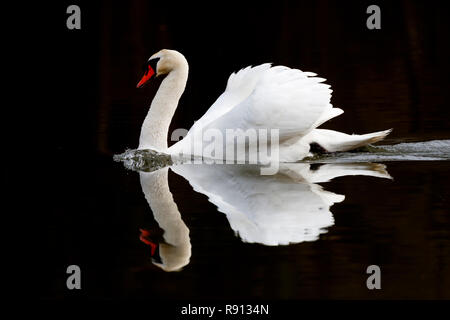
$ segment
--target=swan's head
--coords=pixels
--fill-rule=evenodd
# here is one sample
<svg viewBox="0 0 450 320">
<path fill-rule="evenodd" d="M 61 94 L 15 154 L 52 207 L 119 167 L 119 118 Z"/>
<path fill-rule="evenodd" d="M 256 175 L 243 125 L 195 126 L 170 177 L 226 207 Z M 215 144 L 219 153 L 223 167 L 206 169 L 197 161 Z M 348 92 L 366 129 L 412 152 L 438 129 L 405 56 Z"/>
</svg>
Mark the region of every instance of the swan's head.
<svg viewBox="0 0 450 320">
<path fill-rule="evenodd" d="M 137 85 L 137 88 L 141 88 L 149 80 L 155 75 L 157 76 L 167 74 L 175 70 L 187 70 L 188 65 L 186 59 L 182 54 L 177 51 L 173 50 L 164 49 L 151 56 L 147 62 L 143 66 L 144 75 L 141 79 Z"/>
</svg>

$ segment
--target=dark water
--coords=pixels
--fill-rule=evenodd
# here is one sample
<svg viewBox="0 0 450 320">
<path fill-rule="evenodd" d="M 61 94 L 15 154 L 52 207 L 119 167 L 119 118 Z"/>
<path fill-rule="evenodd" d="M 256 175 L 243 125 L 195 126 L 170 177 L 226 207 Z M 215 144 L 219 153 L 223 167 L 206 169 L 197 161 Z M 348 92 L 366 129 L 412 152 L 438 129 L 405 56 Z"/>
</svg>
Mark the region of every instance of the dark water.
<svg viewBox="0 0 450 320">
<path fill-rule="evenodd" d="M 83 271 L 83 289 L 78 295 L 93 298 L 111 298 L 124 297 L 208 299 L 256 298 L 283 299 L 323 298 L 342 299 L 436 299 L 449 298 L 450 238 L 449 191 L 449 161 L 400 161 L 388 162 L 375 168 L 379 172 L 386 170 L 393 179 L 367 176 L 345 176 L 320 184 L 327 191 L 346 196 L 345 200 L 330 207 L 333 221 L 316 240 L 277 246 L 244 242 L 233 230 L 226 215 L 218 210 L 205 195 L 194 191 L 188 181 L 169 170 L 168 179 L 171 193 L 189 233 L 192 256 L 180 272 L 166 272 L 152 263 L 150 247 L 139 240 L 140 229 L 150 230 L 156 243 L 165 234 L 159 227 L 141 189 L 138 172 L 131 171 L 109 158 L 98 158 L 82 171 L 90 173 L 81 189 L 79 184 L 70 185 L 77 173 L 61 176 L 59 180 L 64 188 L 55 194 L 56 202 L 46 227 L 44 256 L 48 256 L 46 280 L 51 282 L 45 297 L 66 297 L 78 294 L 65 289 L 65 268 L 71 264 L 78 264 Z M 368 290 L 366 286 L 366 267 L 373 264 L 379 265 L 382 271 L 382 290 Z M 300 213 L 304 210 L 300 204 L 294 209 Z M 310 171 L 319 173 L 323 165 Z M 215 185 L 227 182 L 216 180 Z"/>
<path fill-rule="evenodd" d="M 33 55 L 38 74 L 48 76 L 34 85 L 38 92 L 32 97 L 41 103 L 30 104 L 37 129 L 29 133 L 40 149 L 37 158 L 45 163 L 36 170 L 39 177 L 31 182 L 38 201 L 28 201 L 29 184 L 21 185 L 20 205 L 33 207 L 25 210 L 40 218 L 35 228 L 39 251 L 39 297 L 49 299 L 80 297 L 88 299 L 120 298 L 205 299 L 223 298 L 308 299 L 450 299 L 450 216 L 449 212 L 450 164 L 448 160 L 449 118 L 449 31 L 447 13 L 440 5 L 426 2 L 380 2 L 383 16 L 382 29 L 375 33 L 365 28 L 367 2 L 326 1 L 270 4 L 262 7 L 240 3 L 240 10 L 227 6 L 219 9 L 214 5 L 198 8 L 188 2 L 174 11 L 165 2 L 131 1 L 125 3 L 81 2 L 83 25 L 79 32 L 68 31 L 65 26 L 65 9 L 70 3 L 54 6 L 46 5 L 47 18 L 43 20 Z M 187 128 L 205 112 L 223 90 L 229 74 L 244 66 L 266 62 L 286 65 L 317 73 L 333 86 L 333 106 L 343 108 L 345 113 L 322 127 L 352 133 L 363 133 L 394 128 L 385 145 L 437 140 L 433 147 L 413 144 L 413 149 L 336 156 L 319 162 L 336 164 L 369 162 L 384 165 L 392 179 L 362 175 L 338 177 L 328 182 L 315 183 L 328 191 L 345 196 L 345 200 L 329 207 L 333 220 L 315 240 L 278 246 L 244 242 L 230 224 L 227 214 L 218 211 L 205 194 L 194 191 L 188 180 L 170 170 L 168 174 L 169 187 L 189 235 L 191 250 L 189 261 L 180 272 L 166 272 L 152 263 L 151 248 L 140 240 L 140 229 L 150 230 L 157 242 L 164 236 L 142 191 L 139 174 L 114 161 L 112 156 L 137 146 L 140 127 L 160 80 L 140 91 L 134 88 L 141 75 L 141 66 L 149 56 L 162 48 L 178 49 L 185 54 L 191 66 L 188 84 L 170 128 Z M 66 287 L 66 267 L 73 263 L 82 269 L 82 291 L 69 291 Z M 368 290 L 366 268 L 373 263 L 381 268 L 381 290 Z M 7 176 L 15 181 L 15 172 L 7 170 Z M 313 165 L 310 170 L 320 172 L 321 165 Z M 31 159 L 26 168 L 38 167 Z M 34 39 L 27 37 L 27 45 Z"/>
</svg>

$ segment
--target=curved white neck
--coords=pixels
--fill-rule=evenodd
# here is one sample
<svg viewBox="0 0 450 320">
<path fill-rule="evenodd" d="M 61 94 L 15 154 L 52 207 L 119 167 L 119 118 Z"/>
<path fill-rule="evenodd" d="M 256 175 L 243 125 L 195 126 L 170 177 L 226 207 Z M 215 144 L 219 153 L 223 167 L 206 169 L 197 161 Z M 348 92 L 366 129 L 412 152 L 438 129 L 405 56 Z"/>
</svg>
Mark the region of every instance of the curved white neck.
<svg viewBox="0 0 450 320">
<path fill-rule="evenodd" d="M 186 62 L 179 64 L 176 69 L 173 69 L 162 82 L 159 89 L 154 98 L 151 104 L 150 109 L 142 125 L 139 145 L 138 149 L 155 149 L 159 151 L 166 151 L 168 147 L 167 142 L 167 136 L 171 120 L 174 114 L 181 96 L 184 91 L 186 85 L 188 74 L 188 66 Z"/>
</svg>

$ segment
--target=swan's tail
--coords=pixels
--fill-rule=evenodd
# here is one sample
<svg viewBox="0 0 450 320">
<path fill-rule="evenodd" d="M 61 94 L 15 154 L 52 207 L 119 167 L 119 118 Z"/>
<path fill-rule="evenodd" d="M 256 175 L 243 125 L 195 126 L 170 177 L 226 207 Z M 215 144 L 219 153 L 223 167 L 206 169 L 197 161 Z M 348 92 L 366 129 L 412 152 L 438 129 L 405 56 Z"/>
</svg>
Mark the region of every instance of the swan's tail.
<svg viewBox="0 0 450 320">
<path fill-rule="evenodd" d="M 371 144 L 375 143 L 384 139 L 392 130 L 392 129 L 366 134 L 360 135 L 355 134 L 351 135 L 331 130 L 323 129 L 315 129 L 305 137 L 310 145 L 314 143 L 318 145 L 327 152 L 340 152 L 352 150 L 361 147 Z"/>
</svg>

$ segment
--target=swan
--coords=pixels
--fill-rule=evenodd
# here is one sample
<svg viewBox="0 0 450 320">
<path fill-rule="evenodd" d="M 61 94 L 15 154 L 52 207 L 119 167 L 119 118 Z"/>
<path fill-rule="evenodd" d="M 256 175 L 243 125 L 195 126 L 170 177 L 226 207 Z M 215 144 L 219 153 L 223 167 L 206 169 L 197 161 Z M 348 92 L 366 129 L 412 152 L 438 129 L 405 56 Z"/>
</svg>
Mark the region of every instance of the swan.
<svg viewBox="0 0 450 320">
<path fill-rule="evenodd" d="M 141 88 L 154 76 L 166 75 L 154 97 L 141 129 L 138 149 L 151 149 L 171 155 L 190 154 L 194 156 L 202 156 L 211 138 L 197 133 L 211 130 L 224 134 L 230 129 L 253 130 L 278 130 L 277 151 L 277 159 L 271 159 L 281 162 L 295 162 L 311 155 L 315 151 L 330 152 L 347 151 L 382 140 L 390 133 L 392 129 L 361 135 L 353 134 L 351 135 L 331 130 L 317 129 L 321 124 L 343 113 L 342 109 L 333 107 L 330 102 L 332 90 L 329 85 L 323 83 L 325 79 L 317 77 L 315 73 L 302 71 L 282 66 L 273 66 L 267 63 L 252 67 L 250 66 L 230 75 L 225 90 L 201 118 L 195 122 L 184 138 L 168 148 L 167 142 L 169 126 L 187 82 L 189 69 L 187 60 L 179 51 L 163 49 L 150 57 L 144 66 L 144 74 L 136 87 Z M 195 148 L 200 144 L 202 148 Z"/>
</svg>

